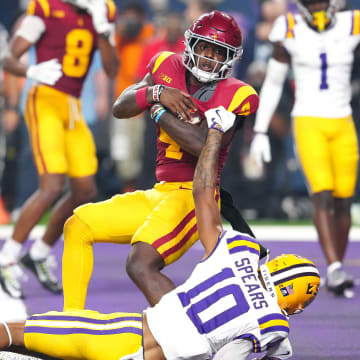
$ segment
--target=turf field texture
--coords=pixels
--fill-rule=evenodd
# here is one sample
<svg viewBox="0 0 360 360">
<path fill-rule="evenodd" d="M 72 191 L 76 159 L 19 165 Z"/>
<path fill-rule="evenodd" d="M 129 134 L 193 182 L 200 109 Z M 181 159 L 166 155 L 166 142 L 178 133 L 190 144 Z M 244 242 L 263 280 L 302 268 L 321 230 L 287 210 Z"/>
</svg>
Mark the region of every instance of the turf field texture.
<svg viewBox="0 0 360 360">
<path fill-rule="evenodd" d="M 290 317 L 290 340 L 293 346 L 294 354 L 293 359 L 302 360 L 351 360 L 360 359 L 360 228 L 354 227 L 351 232 L 350 241 L 346 256 L 345 267 L 355 278 L 356 282 L 355 291 L 355 297 L 350 299 L 335 297 L 321 287 L 318 295 L 313 304 L 301 314 Z M 125 273 L 125 266 L 126 256 L 129 250 L 129 245 L 103 244 L 95 244 L 94 249 L 94 269 L 88 292 L 87 308 L 104 312 L 124 311 L 129 312 L 141 312 L 147 305 L 146 300 Z M 323 278 L 325 276 L 326 264 L 319 245 L 316 239 L 316 234 L 312 226 L 296 226 L 286 227 L 256 226 L 252 229 L 259 240 L 263 239 L 263 244 L 271 249 L 271 258 L 283 253 L 295 253 L 310 258 L 318 267 Z M 29 314 L 62 309 L 63 300 L 61 295 L 53 295 L 43 289 L 31 274 L 27 272 L 28 280 L 23 285 L 25 296 L 25 305 Z M 185 280 L 194 266 L 203 255 L 202 246 L 198 243 L 176 263 L 169 266 L 163 271 L 178 285 Z M 56 272 L 61 278 L 61 256 L 64 242 L 60 241 L 55 246 L 54 253 L 59 265 Z M 36 228 L 26 246 L 31 244 L 32 239 L 42 234 L 42 228 Z M 0 238 L 4 238 L 10 229 L 5 228 L 0 229 Z"/>
</svg>

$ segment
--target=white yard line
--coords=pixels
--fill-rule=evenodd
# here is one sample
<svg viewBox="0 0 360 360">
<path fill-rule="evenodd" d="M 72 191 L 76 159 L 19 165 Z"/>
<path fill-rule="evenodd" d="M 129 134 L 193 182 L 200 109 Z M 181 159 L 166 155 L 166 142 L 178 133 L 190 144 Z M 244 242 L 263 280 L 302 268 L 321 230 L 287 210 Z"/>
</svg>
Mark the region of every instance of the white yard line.
<svg viewBox="0 0 360 360">
<path fill-rule="evenodd" d="M 300 241 L 313 242 L 318 241 L 317 235 L 314 226 L 310 225 L 291 226 L 281 225 L 255 225 L 251 227 L 255 235 L 259 240 L 266 241 Z M 11 236 L 13 227 L 12 225 L 2 225 L 0 228 L 0 239 L 2 240 Z M 356 242 L 360 242 L 360 226 L 353 226 L 350 233 L 350 241 Z M 30 239 L 38 239 L 44 232 L 44 225 L 37 225 L 30 234 Z"/>
</svg>

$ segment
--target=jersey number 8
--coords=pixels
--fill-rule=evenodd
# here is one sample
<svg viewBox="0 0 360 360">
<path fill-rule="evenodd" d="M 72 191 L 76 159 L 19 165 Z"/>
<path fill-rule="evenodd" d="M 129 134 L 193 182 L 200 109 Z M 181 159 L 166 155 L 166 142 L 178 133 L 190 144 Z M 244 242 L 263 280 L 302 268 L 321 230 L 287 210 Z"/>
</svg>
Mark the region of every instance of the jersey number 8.
<svg viewBox="0 0 360 360">
<path fill-rule="evenodd" d="M 79 78 L 84 76 L 88 69 L 90 57 L 89 56 L 93 46 L 93 37 L 90 31 L 83 29 L 74 29 L 67 34 L 66 39 L 66 52 L 63 59 L 63 71 L 66 76 Z"/>
</svg>

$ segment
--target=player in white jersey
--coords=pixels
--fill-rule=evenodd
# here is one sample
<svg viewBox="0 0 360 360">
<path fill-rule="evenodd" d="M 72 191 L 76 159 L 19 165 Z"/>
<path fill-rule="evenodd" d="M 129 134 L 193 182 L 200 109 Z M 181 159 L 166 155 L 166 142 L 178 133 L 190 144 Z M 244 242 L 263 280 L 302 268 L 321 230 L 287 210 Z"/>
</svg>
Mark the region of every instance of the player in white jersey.
<svg viewBox="0 0 360 360">
<path fill-rule="evenodd" d="M 355 54 L 359 53 L 360 33 L 360 10 L 336 12 L 335 0 L 297 0 L 300 14 L 287 14 L 279 17 L 275 22 L 269 37 L 274 47 L 260 95 L 260 105 L 254 125 L 255 135 L 249 151 L 259 162 L 272 160 L 267 132 L 272 116 L 280 99 L 283 86 L 290 66 L 293 72 L 295 87 L 295 103 L 292 111 L 294 136 L 297 154 L 303 169 L 314 206 L 314 220 L 320 242 L 328 264 L 326 284 L 328 289 L 337 295 L 352 295 L 353 280 L 344 270 L 342 265 L 346 250 L 351 222 L 350 212 L 351 200 L 355 190 L 358 161 L 358 142 L 350 105 L 351 97 L 350 77 Z"/>
<path fill-rule="evenodd" d="M 234 123 L 235 115 L 220 107 L 205 112 L 209 128 L 207 139 L 199 158 L 195 171 L 193 191 L 200 239 L 205 249 L 205 255 L 186 282 L 165 295 L 155 307 L 147 309 L 143 315 L 124 313 L 104 314 L 83 310 L 44 313 L 30 317 L 25 323 L 9 324 L 3 322 L 0 326 L 0 349 L 12 344 L 61 359 L 158 360 L 170 359 L 207 360 L 244 360 L 252 353 L 265 352 L 263 359 L 289 359 L 293 352 L 288 338 L 289 328 L 287 315 L 299 312 L 315 298 L 319 284 L 319 272 L 311 261 L 296 255 L 282 255 L 261 266 L 258 273 L 260 249 L 258 241 L 248 235 L 231 230 L 225 231 L 222 226 L 220 212 L 215 197 L 216 180 L 219 155 L 223 135 Z"/>
</svg>

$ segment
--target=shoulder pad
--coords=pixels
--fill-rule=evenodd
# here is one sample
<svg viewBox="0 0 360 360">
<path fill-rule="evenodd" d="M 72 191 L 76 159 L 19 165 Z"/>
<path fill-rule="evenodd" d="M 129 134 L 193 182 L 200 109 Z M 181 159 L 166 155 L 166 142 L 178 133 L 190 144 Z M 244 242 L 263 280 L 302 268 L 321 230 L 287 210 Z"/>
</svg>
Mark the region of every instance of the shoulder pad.
<svg viewBox="0 0 360 360">
<path fill-rule="evenodd" d="M 50 5 L 48 0 L 31 0 L 28 6 L 27 10 L 27 14 L 37 16 L 44 19 L 45 18 L 49 18 L 50 16 Z"/>
<path fill-rule="evenodd" d="M 115 22 L 117 17 L 117 9 L 115 4 L 113 0 L 106 0 L 106 2 L 108 13 L 108 18 L 109 22 Z"/>
<path fill-rule="evenodd" d="M 164 51 L 159 53 L 154 57 L 154 64 L 153 68 L 151 72 L 154 73 L 163 62 L 166 59 L 170 56 L 176 54 L 173 52 L 168 51 Z"/>
<path fill-rule="evenodd" d="M 360 10 L 353 10 L 352 13 L 352 22 L 351 31 L 351 35 L 359 35 L 360 33 Z"/>
<path fill-rule="evenodd" d="M 286 13 L 288 14 L 282 15 L 276 19 L 274 23 L 271 31 L 269 37 L 269 41 L 274 42 L 283 41 L 288 38 L 293 38 L 294 34 L 293 30 L 296 23 L 295 19 L 294 14 L 290 13 Z"/>
</svg>

